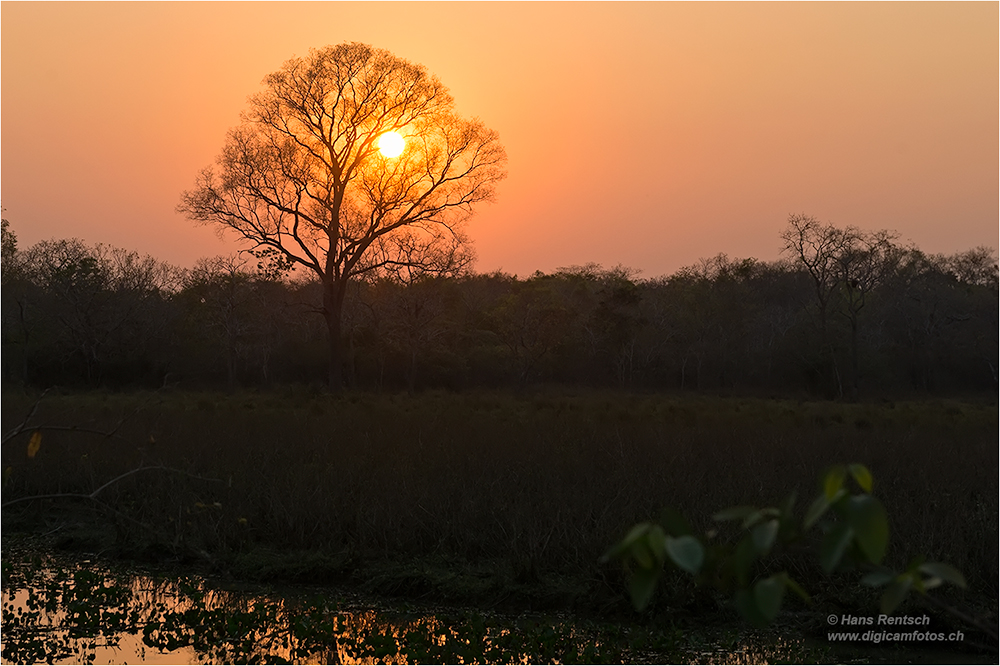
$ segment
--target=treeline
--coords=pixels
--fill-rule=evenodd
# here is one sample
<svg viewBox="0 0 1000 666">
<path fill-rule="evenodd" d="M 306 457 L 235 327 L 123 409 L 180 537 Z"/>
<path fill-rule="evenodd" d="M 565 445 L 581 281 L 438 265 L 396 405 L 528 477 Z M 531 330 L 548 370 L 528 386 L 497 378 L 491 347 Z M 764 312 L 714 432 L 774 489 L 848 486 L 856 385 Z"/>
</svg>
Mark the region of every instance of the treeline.
<svg viewBox="0 0 1000 666">
<path fill-rule="evenodd" d="M 806 393 L 830 397 L 861 397 L 905 392 L 950 393 L 996 391 L 998 356 L 998 277 L 995 253 L 983 247 L 945 257 L 898 245 L 891 234 L 821 226 L 814 219 L 793 215 L 783 236 L 787 259 L 772 262 L 718 256 L 664 277 L 641 279 L 631 269 L 577 266 L 524 278 L 501 273 L 437 276 L 399 273 L 353 284 L 344 317 L 345 377 L 350 386 L 367 389 L 514 387 L 546 383 L 639 389 L 726 392 Z M 172 386 L 206 388 L 325 382 L 328 348 L 318 283 L 281 273 L 274 263 L 236 256 L 200 260 L 193 269 L 181 269 L 131 251 L 69 239 L 45 241 L 23 250 L 4 220 L 2 267 L 2 360 L 4 384 L 116 388 Z"/>
</svg>

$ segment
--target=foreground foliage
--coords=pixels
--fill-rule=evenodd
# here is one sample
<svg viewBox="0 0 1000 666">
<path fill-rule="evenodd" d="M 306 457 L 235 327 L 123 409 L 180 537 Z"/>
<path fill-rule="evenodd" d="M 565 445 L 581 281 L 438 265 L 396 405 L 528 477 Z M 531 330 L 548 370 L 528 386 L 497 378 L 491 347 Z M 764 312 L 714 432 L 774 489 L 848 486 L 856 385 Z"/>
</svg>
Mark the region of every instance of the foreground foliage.
<svg viewBox="0 0 1000 666">
<path fill-rule="evenodd" d="M 965 588 L 965 577 L 950 564 L 926 562 L 918 555 L 904 571 L 898 573 L 882 566 L 889 544 L 889 519 L 883 504 L 871 494 L 874 482 L 871 472 L 863 464 L 835 465 L 822 478 L 821 491 L 801 518 L 795 514 L 796 496 L 793 492 L 779 507 L 734 506 L 712 516 L 717 523 L 738 523 L 735 538 L 720 539 L 716 528 L 700 536 L 677 512 L 665 511 L 663 524 L 640 523 L 602 558 L 622 560 L 629 571 L 629 589 L 634 606 L 641 611 L 647 606 L 665 567 L 674 567 L 694 576 L 699 585 L 711 585 L 733 595 L 733 603 L 745 619 L 762 627 L 776 620 L 787 590 L 810 602 L 810 595 L 784 570 L 767 575 L 783 554 L 797 548 L 814 553 L 825 573 L 867 571 L 861 582 L 884 588 L 879 612 L 892 615 L 911 591 L 922 594 L 947 582 Z M 848 479 L 861 491 L 852 494 Z M 820 539 L 811 539 L 811 532 L 820 531 Z"/>
</svg>

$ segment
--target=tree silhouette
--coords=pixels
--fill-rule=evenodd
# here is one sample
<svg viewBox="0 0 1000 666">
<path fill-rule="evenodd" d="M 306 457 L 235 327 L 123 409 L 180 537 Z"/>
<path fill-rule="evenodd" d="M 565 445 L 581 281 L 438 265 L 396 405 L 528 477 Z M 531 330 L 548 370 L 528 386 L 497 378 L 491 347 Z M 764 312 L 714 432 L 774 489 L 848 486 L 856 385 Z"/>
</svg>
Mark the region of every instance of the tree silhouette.
<svg viewBox="0 0 1000 666">
<path fill-rule="evenodd" d="M 811 277 L 814 287 L 824 348 L 828 353 L 840 397 L 844 396 L 844 384 L 836 359 L 830 334 L 829 317 L 832 307 L 837 307 L 850 326 L 851 375 L 849 388 L 852 399 L 858 397 L 860 372 L 858 330 L 859 316 L 874 290 L 878 289 L 895 272 L 905 251 L 894 243 L 898 234 L 884 230 L 867 232 L 855 227 L 838 228 L 831 225 L 823 225 L 813 217 L 802 215 L 791 215 L 781 237 L 785 243 L 784 251 L 792 255 Z"/>
<path fill-rule="evenodd" d="M 323 287 L 322 309 L 329 335 L 329 384 L 334 391 L 342 386 L 342 314 L 347 285 L 354 280 L 403 266 L 433 274 L 452 273 L 472 260 L 462 226 L 475 204 L 493 198 L 495 184 L 505 176 L 506 155 L 497 134 L 478 121 L 459 118 L 448 90 L 423 68 L 367 45 L 352 43 L 311 50 L 306 58 L 293 58 L 264 80 L 265 90 L 251 97 L 240 126 L 230 131 L 218 163 L 201 171 L 194 189 L 183 193 L 178 210 L 193 220 L 234 231 L 258 253 L 278 253 L 288 264 L 302 266 L 317 275 Z M 405 138 L 405 150 L 397 157 L 386 157 L 377 150 L 380 137 L 393 131 Z"/>
</svg>

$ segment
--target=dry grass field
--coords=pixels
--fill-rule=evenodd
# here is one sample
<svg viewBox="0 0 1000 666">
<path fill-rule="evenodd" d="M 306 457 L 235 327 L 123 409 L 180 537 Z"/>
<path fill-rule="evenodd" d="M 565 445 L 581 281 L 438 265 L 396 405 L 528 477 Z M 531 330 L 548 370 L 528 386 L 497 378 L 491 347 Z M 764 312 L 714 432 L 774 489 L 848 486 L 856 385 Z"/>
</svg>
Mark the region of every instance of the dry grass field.
<svg viewBox="0 0 1000 666">
<path fill-rule="evenodd" d="M 101 491 L 95 501 L 69 497 L 18 502 L 3 509 L 4 528 L 53 533 L 65 546 L 130 556 L 201 557 L 236 575 L 310 580 L 361 567 L 388 591 L 421 590 L 433 576 L 421 562 L 465 573 L 464 585 L 494 589 L 497 579 L 528 587 L 559 579 L 585 594 L 620 583 L 597 558 L 635 522 L 656 518 L 662 507 L 674 507 L 700 528 L 709 528 L 712 513 L 729 505 L 776 503 L 796 489 L 804 509 L 824 468 L 842 461 L 868 464 L 891 521 L 890 564 L 902 566 L 917 552 L 959 567 L 976 595 L 996 599 L 998 560 L 997 404 L 943 400 L 858 404 L 591 392 L 368 394 L 329 395 L 299 387 L 266 393 L 48 393 L 38 405 L 29 425 L 75 427 L 82 431 L 44 430 L 37 455 L 28 458 L 29 431 L 3 444 L 4 503 L 41 494 L 89 494 L 113 478 L 144 466 L 166 466 L 132 473 Z M 3 395 L 4 431 L 21 422 L 39 396 L 8 392 Z M 279 568 L 265 554 L 289 556 Z M 81 430 L 108 431 L 118 427 L 111 438 Z M 100 536 L 87 537 L 88 529 L 99 527 Z"/>
</svg>

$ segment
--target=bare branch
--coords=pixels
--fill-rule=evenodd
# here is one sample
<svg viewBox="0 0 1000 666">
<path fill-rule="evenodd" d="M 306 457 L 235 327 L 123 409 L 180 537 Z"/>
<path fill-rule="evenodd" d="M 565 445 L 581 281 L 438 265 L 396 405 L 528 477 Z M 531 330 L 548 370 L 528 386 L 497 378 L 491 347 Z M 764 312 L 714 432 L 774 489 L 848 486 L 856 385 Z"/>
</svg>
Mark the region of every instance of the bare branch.
<svg viewBox="0 0 1000 666">
<path fill-rule="evenodd" d="M 109 487 L 125 478 L 144 471 L 159 470 L 183 475 L 200 480 L 221 483 L 222 480 L 199 476 L 185 471 L 160 465 L 141 466 L 124 473 L 107 482 L 88 494 L 78 493 L 58 493 L 28 496 L 8 501 L 0 505 L 4 508 L 16 504 L 29 501 L 49 499 L 83 499 L 96 501 L 106 506 L 111 506 L 97 500 L 97 495 Z"/>
<path fill-rule="evenodd" d="M 442 274 L 471 263 L 472 253 L 459 248 L 469 242 L 462 228 L 476 204 L 493 199 L 496 184 L 505 177 L 506 155 L 497 134 L 477 120 L 464 120 L 453 112 L 454 103 L 446 88 L 423 68 L 364 44 L 350 43 L 310 51 L 307 57 L 288 60 L 281 69 L 265 78 L 265 90 L 251 97 L 241 125 L 230 132 L 216 166 L 203 170 L 193 190 L 184 193 L 178 209 L 192 220 L 232 231 L 254 247 L 273 247 L 290 261 L 311 269 L 323 285 L 323 312 L 327 322 L 331 346 L 330 385 L 339 389 L 340 320 L 347 283 L 369 275 L 388 274 L 406 266 L 422 272 Z M 383 157 L 376 148 L 379 137 L 390 130 L 403 134 L 407 147 L 398 158 Z"/>
</svg>

